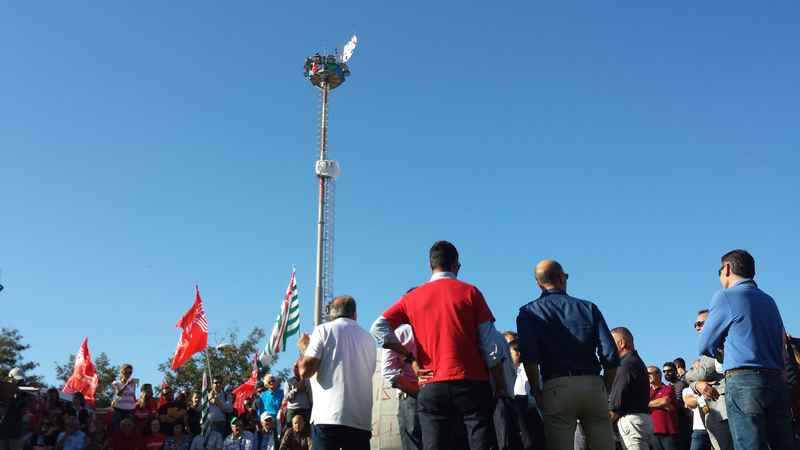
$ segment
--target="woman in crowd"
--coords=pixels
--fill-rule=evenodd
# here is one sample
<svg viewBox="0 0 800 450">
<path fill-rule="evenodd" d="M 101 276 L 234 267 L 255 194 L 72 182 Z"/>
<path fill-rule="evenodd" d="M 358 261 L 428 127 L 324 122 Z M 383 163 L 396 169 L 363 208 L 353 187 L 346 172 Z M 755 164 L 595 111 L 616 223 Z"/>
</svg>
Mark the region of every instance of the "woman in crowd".
<svg viewBox="0 0 800 450">
<path fill-rule="evenodd" d="M 189 450 L 191 441 L 191 437 L 184 432 L 184 425 L 180 423 L 176 423 L 173 427 L 173 434 L 165 439 L 163 450 Z"/>
<path fill-rule="evenodd" d="M 107 424 L 104 420 L 96 416 L 95 416 L 90 427 L 94 430 L 89 436 L 89 445 L 87 446 L 87 450 L 108 450 L 107 441 L 108 441 Z"/>
<path fill-rule="evenodd" d="M 144 432 L 143 445 L 143 450 L 161 450 L 164 446 L 167 437 L 160 432 L 161 424 L 157 418 L 152 418 L 149 422 Z"/>
<path fill-rule="evenodd" d="M 80 430 L 85 433 L 89 433 L 90 424 L 92 423 L 93 413 L 87 405 L 83 393 L 77 392 L 73 394 L 71 405 L 71 411 L 78 419 Z"/>
<path fill-rule="evenodd" d="M 140 432 L 145 433 L 148 431 L 151 421 L 156 415 L 158 407 L 158 402 L 154 397 L 151 383 L 144 383 L 141 388 L 139 400 L 138 398 L 133 414 L 136 420 L 137 428 Z"/>
<path fill-rule="evenodd" d="M 31 448 L 35 450 L 42 450 L 48 448 L 52 448 L 55 444 L 60 430 L 55 429 L 49 418 L 45 416 L 41 421 L 33 425 L 31 435 L 27 441 L 27 445 L 26 448 Z"/>
<path fill-rule="evenodd" d="M 112 383 L 114 398 L 111 403 L 114 410 L 112 422 L 112 430 L 116 431 L 119 427 L 120 422 L 126 418 L 133 418 L 133 412 L 136 406 L 136 400 L 135 391 L 139 380 L 132 377 L 133 371 L 132 365 L 126 363 L 121 366 L 120 375 L 120 379 Z"/>
<path fill-rule="evenodd" d="M 301 415 L 295 415 L 292 419 L 291 427 L 284 435 L 280 445 L 280 450 L 310 450 L 311 446 L 311 438 L 305 426 L 305 418 Z"/>
<path fill-rule="evenodd" d="M 47 390 L 43 413 L 44 416 L 52 417 L 53 415 L 62 416 L 65 411 L 65 406 L 64 402 L 60 398 L 59 391 L 55 388 L 50 388 Z"/>
</svg>

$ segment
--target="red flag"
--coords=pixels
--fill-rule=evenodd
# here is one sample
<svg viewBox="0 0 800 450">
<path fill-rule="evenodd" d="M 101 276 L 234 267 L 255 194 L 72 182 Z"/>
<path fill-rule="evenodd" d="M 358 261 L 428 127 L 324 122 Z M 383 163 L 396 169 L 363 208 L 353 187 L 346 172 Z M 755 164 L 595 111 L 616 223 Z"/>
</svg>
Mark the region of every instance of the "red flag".
<svg viewBox="0 0 800 450">
<path fill-rule="evenodd" d="M 250 378 L 243 384 L 232 391 L 235 397 L 234 406 L 235 410 L 240 414 L 244 411 L 244 401 L 249 398 L 254 394 L 258 378 L 258 369 L 257 364 L 258 352 L 254 357 L 252 370 Z"/>
<path fill-rule="evenodd" d="M 94 406 L 95 402 L 95 392 L 97 388 L 99 380 L 95 367 L 92 361 L 88 346 L 88 338 L 85 337 L 75 358 L 74 368 L 73 373 L 62 390 L 65 394 L 71 394 L 79 392 L 82 393 L 85 399 L 90 405 Z"/>
<path fill-rule="evenodd" d="M 208 341 L 208 325 L 206 317 L 202 307 L 202 301 L 199 292 L 199 288 L 196 287 L 196 297 L 193 306 L 187 311 L 175 326 L 182 329 L 181 335 L 177 345 L 171 368 L 175 371 L 194 354 L 205 349 Z"/>
</svg>

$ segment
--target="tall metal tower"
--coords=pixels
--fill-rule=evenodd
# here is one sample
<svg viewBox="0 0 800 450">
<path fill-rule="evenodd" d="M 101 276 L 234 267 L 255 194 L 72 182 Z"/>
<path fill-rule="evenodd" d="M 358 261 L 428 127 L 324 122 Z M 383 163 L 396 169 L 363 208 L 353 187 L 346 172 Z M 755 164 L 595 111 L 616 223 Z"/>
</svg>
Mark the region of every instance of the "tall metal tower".
<svg viewBox="0 0 800 450">
<path fill-rule="evenodd" d="M 355 36 L 345 46 L 342 55 L 324 55 L 316 54 L 306 59 L 304 70 L 305 77 L 321 91 L 321 101 L 319 143 L 319 156 L 315 166 L 315 171 L 319 181 L 319 192 L 317 238 L 315 305 L 314 309 L 315 325 L 322 323 L 323 312 L 323 304 L 327 304 L 333 297 L 334 194 L 335 180 L 341 173 L 337 161 L 328 159 L 327 139 L 328 135 L 328 107 L 330 91 L 341 85 L 350 73 L 346 63 L 352 53 L 356 40 Z"/>
</svg>

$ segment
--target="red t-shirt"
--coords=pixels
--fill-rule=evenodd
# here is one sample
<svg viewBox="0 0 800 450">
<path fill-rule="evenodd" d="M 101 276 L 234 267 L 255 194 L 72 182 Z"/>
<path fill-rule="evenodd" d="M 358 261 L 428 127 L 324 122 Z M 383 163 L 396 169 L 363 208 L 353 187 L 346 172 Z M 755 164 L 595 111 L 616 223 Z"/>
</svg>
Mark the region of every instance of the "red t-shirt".
<svg viewBox="0 0 800 450">
<path fill-rule="evenodd" d="M 650 400 L 664 397 L 668 397 L 671 408 L 667 410 L 660 408 L 651 408 L 650 412 L 653 425 L 653 433 L 660 434 L 674 435 L 679 433 L 679 429 L 677 415 L 677 410 L 678 406 L 675 399 L 674 388 L 670 385 L 661 385 L 658 389 L 650 388 Z"/>
<path fill-rule="evenodd" d="M 112 434 L 108 442 L 108 448 L 111 450 L 141 450 L 142 446 L 142 441 L 140 435 L 136 432 L 126 435 L 120 431 L 117 431 Z"/>
<path fill-rule="evenodd" d="M 383 317 L 395 328 L 404 323 L 411 324 L 416 342 L 418 362 L 422 369 L 433 369 L 433 378 L 427 382 L 438 382 L 452 380 L 488 380 L 489 374 L 479 347 L 478 325 L 495 320 L 480 291 L 472 285 L 450 278 L 442 278 L 424 284 L 410 291 L 384 313 Z"/>
<path fill-rule="evenodd" d="M 156 434 L 145 436 L 142 442 L 141 448 L 148 450 L 162 450 L 165 440 L 165 436 L 160 433 L 156 433 Z"/>
</svg>

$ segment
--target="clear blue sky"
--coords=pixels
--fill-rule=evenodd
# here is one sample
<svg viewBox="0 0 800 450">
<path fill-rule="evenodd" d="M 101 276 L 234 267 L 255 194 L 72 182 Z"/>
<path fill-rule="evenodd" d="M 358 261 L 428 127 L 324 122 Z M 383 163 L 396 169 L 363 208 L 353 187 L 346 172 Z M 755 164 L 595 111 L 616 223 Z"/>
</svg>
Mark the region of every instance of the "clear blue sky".
<svg viewBox="0 0 800 450">
<path fill-rule="evenodd" d="M 292 265 L 297 265 L 304 330 L 312 324 L 317 183 L 312 171 L 316 154 L 318 94 L 300 73 L 305 56 L 343 44 L 355 32 L 360 37 L 347 83 L 332 94 L 330 151 L 344 169 L 337 186 L 335 290 L 358 298 L 360 323 L 365 327 L 405 291 L 427 278 L 427 248 L 437 239 L 453 240 L 462 254 L 462 277 L 482 289 L 501 329 L 512 329 L 518 308 L 537 295 L 531 269 L 539 258 L 558 258 L 570 274 L 570 293 L 597 302 L 611 326 L 629 325 L 647 363 L 695 355 L 694 311 L 705 306 L 716 289 L 719 255 L 739 246 L 757 257 L 758 281 L 777 300 L 788 328 L 800 334 L 796 281 L 799 218 L 800 80 L 798 2 L 676 2 L 646 5 L 615 2 L 402 3 L 366 2 L 239 2 L 99 3 L 81 2 L 8 2 L 0 6 L 0 262 L 5 290 L 0 295 L 0 325 L 19 329 L 32 347 L 25 356 L 42 364 L 39 372 L 54 382 L 53 363 L 75 352 L 86 334 L 93 353 L 107 352 L 114 363 L 132 362 L 143 381 L 159 382 L 156 366 L 173 353 L 178 334 L 173 324 L 192 303 L 194 283 L 199 283 L 212 330 L 271 328 Z"/>
</svg>

